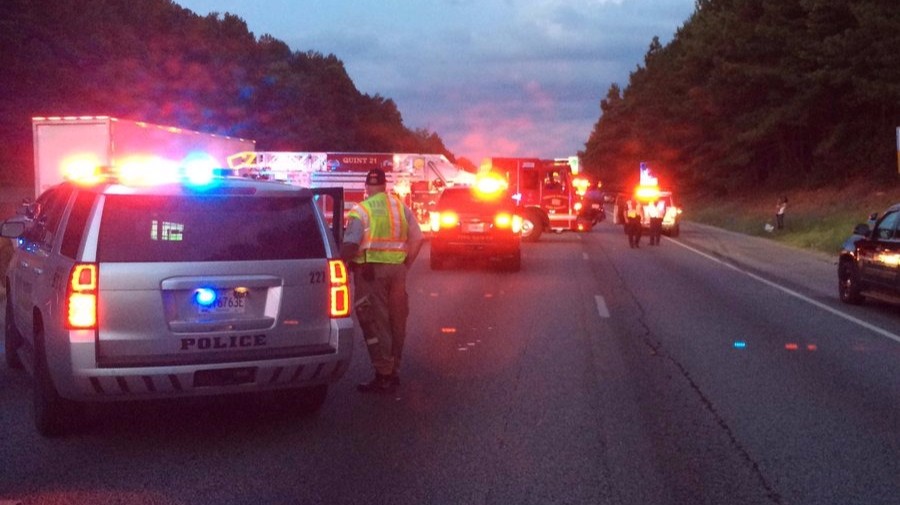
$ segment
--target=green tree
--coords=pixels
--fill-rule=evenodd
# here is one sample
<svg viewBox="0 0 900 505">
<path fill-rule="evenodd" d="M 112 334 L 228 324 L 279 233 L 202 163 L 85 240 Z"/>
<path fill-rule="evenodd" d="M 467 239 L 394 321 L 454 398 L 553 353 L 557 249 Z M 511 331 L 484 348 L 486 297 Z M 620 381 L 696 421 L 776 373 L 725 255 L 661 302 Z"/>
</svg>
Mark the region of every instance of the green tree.
<svg viewBox="0 0 900 505">
<path fill-rule="evenodd" d="M 30 117 L 44 115 L 107 115 L 255 139 L 262 150 L 376 151 L 445 149 L 438 134 L 407 129 L 393 99 L 359 93 L 338 56 L 311 51 L 291 51 L 286 44 L 265 33 L 257 40 L 240 17 L 225 12 L 199 16 L 169 0 L 85 0 L 78 2 L 58 2 L 51 0 L 8 0 L 0 12 L 0 93 L 9 99 L 0 101 L 0 138 L 10 156 L 2 179 L 31 181 L 32 159 Z"/>
<path fill-rule="evenodd" d="M 661 167 L 684 187 L 726 192 L 752 185 L 813 185 L 865 175 L 895 180 L 894 128 L 900 124 L 900 78 L 896 55 L 900 52 L 900 11 L 889 0 L 698 0 L 694 13 L 664 48 L 654 37 L 643 63 L 630 76 L 628 85 L 620 94 L 617 86 L 601 104 L 601 114 L 581 156 L 588 167 L 621 173 L 618 179 L 630 178 L 636 157 Z"/>
</svg>

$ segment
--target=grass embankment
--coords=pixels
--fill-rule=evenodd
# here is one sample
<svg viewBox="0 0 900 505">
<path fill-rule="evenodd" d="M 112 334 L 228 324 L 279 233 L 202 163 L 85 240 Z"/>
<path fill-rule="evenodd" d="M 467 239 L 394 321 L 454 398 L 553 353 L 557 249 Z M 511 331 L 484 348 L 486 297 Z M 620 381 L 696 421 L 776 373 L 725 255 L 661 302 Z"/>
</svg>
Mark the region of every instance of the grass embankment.
<svg viewBox="0 0 900 505">
<path fill-rule="evenodd" d="M 688 221 L 694 221 L 750 235 L 765 237 L 796 247 L 810 249 L 836 255 L 846 238 L 850 236 L 855 225 L 866 222 L 868 215 L 873 212 L 881 213 L 889 206 L 900 202 L 900 183 L 875 187 L 865 183 L 853 183 L 841 187 L 810 190 L 795 189 L 779 192 L 749 190 L 747 194 L 731 196 L 726 199 L 705 197 L 685 197 L 683 218 Z M 788 198 L 783 230 L 766 231 L 766 223 L 774 225 L 776 202 L 782 195 Z"/>
</svg>

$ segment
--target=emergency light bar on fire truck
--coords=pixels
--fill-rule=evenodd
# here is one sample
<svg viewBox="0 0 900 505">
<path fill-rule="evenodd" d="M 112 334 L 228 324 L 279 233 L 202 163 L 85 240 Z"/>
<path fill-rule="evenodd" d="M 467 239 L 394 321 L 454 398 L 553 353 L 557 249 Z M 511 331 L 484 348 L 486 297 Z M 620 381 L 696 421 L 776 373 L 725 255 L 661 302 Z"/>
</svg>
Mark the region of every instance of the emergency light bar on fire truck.
<svg viewBox="0 0 900 505">
<path fill-rule="evenodd" d="M 256 178 L 275 180 L 310 188 L 329 187 L 342 187 L 345 194 L 345 212 L 364 199 L 366 173 L 373 168 L 379 168 L 385 171 L 388 189 L 403 198 L 405 202 L 415 213 L 421 226 L 428 225 L 428 216 L 444 188 L 456 185 L 469 185 L 475 182 L 475 175 L 452 164 L 444 155 L 413 153 L 349 153 L 327 152 L 242 152 L 228 157 L 228 166 L 237 170 L 239 174 Z"/>
</svg>

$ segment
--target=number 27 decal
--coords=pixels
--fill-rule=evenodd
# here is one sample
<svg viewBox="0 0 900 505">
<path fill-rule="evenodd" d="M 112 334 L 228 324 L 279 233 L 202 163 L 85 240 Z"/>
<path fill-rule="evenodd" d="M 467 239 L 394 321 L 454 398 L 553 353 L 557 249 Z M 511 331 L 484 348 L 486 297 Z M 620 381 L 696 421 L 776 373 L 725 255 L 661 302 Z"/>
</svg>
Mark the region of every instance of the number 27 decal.
<svg viewBox="0 0 900 505">
<path fill-rule="evenodd" d="M 312 271 L 309 274 L 310 285 L 311 284 L 325 283 L 326 276 L 324 271 Z"/>
</svg>

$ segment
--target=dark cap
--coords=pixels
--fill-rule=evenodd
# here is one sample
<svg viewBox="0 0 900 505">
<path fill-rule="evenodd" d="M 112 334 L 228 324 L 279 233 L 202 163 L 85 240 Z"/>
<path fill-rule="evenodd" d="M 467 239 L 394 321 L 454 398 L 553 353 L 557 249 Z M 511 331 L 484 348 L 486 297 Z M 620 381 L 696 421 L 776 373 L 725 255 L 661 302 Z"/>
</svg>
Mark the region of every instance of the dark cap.
<svg viewBox="0 0 900 505">
<path fill-rule="evenodd" d="M 371 170 L 367 174 L 365 184 L 369 186 L 377 186 L 386 185 L 386 176 L 384 171 L 380 169 L 376 168 Z"/>
</svg>

